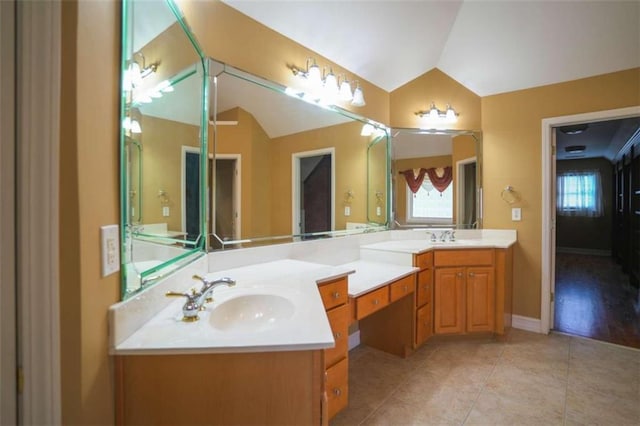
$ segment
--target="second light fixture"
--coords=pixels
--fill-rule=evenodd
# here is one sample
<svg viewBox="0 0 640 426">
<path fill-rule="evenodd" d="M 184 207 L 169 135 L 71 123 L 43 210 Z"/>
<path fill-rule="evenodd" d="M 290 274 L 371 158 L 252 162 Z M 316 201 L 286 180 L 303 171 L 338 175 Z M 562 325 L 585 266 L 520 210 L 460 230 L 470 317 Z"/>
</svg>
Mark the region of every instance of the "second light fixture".
<svg viewBox="0 0 640 426">
<path fill-rule="evenodd" d="M 350 83 L 344 75 L 340 76 L 335 75 L 330 66 L 327 74 L 325 66 L 324 73 L 313 58 L 308 58 L 306 62 L 306 67 L 304 70 L 295 66 L 289 66 L 295 76 L 305 80 L 305 85 L 303 97 L 310 100 L 327 104 L 334 104 L 339 101 L 350 102 L 351 105 L 359 107 L 366 105 L 362 88 L 356 80 L 356 88 L 352 91 L 351 81 Z"/>
</svg>

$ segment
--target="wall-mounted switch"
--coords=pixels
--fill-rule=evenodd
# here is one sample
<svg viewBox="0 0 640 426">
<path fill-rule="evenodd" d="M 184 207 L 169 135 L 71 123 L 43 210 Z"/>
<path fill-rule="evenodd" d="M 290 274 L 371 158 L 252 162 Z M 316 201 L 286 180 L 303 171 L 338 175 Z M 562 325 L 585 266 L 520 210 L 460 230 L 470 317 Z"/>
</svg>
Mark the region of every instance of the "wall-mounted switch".
<svg viewBox="0 0 640 426">
<path fill-rule="evenodd" d="M 163 217 L 167 217 L 170 216 L 170 210 L 168 206 L 164 206 L 163 208 L 162 206 L 162 213 Z"/>
<path fill-rule="evenodd" d="M 109 225 L 107 226 L 102 226 L 100 230 L 101 236 L 102 273 L 102 278 L 115 272 L 119 271 L 120 267 L 119 240 L 119 236 L 118 225 Z"/>
<path fill-rule="evenodd" d="M 512 221 L 521 221 L 521 208 L 512 208 Z"/>
<path fill-rule="evenodd" d="M 376 214 L 377 216 L 381 216 L 381 208 L 382 207 L 378 206 L 376 208 Z"/>
<path fill-rule="evenodd" d="M 345 206 L 344 213 L 345 216 L 350 216 L 350 206 Z"/>
</svg>

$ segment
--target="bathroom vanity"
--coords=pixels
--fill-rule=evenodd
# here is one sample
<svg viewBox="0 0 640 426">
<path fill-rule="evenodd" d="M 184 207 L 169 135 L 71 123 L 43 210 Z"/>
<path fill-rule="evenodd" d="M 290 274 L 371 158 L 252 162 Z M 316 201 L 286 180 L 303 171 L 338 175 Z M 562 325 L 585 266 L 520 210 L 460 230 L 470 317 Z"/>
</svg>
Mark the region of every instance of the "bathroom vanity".
<svg viewBox="0 0 640 426">
<path fill-rule="evenodd" d="M 360 343 L 406 358 L 434 334 L 504 333 L 511 323 L 512 259 L 515 231 L 483 231 L 468 234 L 476 237 L 445 244 L 433 244 L 421 234 L 408 231 L 390 231 L 332 239 L 214 253 L 132 298 L 113 306 L 110 312 L 117 398 L 117 420 L 119 424 L 324 424 L 348 405 L 349 383 L 348 329 L 357 327 Z M 213 302 L 200 313 L 198 322 L 182 322 L 182 301 L 164 298 L 164 291 L 187 291 L 193 284 L 190 278 L 194 271 L 212 278 L 230 277 L 237 281 L 236 287 L 215 289 Z M 222 270 L 220 264 L 235 266 Z"/>
</svg>

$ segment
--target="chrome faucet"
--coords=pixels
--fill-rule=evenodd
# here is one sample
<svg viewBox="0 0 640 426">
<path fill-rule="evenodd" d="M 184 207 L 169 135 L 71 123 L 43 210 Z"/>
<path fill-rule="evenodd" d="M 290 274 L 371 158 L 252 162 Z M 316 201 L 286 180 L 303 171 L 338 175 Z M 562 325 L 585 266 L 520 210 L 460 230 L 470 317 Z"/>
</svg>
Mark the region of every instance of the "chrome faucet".
<svg viewBox="0 0 640 426">
<path fill-rule="evenodd" d="M 450 230 L 446 230 L 442 232 L 440 236 L 440 241 L 443 242 L 451 241 L 451 238 L 452 234 Z"/>
<path fill-rule="evenodd" d="M 427 235 L 430 235 L 430 241 L 432 242 L 436 242 L 437 240 L 437 238 L 434 232 L 428 231 L 427 230 Z"/>
<path fill-rule="evenodd" d="M 224 278 L 213 280 L 209 280 L 195 274 L 192 278 L 201 281 L 203 285 L 199 292 L 194 289 L 189 292 L 184 293 L 176 292 L 167 292 L 165 296 L 170 297 L 176 296 L 183 297 L 187 299 L 182 309 L 183 315 L 183 321 L 188 322 L 193 322 L 199 320 L 198 313 L 199 311 L 204 309 L 204 304 L 212 301 L 211 294 L 215 288 L 221 285 L 227 285 L 228 287 L 232 287 L 236 285 L 236 282 L 230 278 Z"/>
</svg>

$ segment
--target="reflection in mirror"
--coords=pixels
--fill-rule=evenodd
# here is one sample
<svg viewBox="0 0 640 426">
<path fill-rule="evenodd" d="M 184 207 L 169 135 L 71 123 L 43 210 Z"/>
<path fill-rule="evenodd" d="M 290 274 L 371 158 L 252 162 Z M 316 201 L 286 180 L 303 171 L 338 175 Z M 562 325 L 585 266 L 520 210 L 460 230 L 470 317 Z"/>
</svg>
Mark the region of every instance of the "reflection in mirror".
<svg viewBox="0 0 640 426">
<path fill-rule="evenodd" d="M 478 228 L 482 225 L 481 202 L 481 139 L 478 133 L 467 131 L 428 131 L 417 129 L 394 129 L 391 145 L 392 157 L 391 175 L 394 197 L 393 206 L 395 227 L 424 227 L 441 226 L 464 228 Z"/>
<path fill-rule="evenodd" d="M 201 126 L 206 120 L 207 68 L 201 52 L 190 34 L 180 12 L 172 1 L 130 1 L 123 1 L 122 114 L 121 151 L 122 185 L 121 198 L 122 212 L 121 229 L 122 295 L 123 299 L 202 254 L 204 246 L 204 194 L 206 154 L 207 126 Z"/>
<path fill-rule="evenodd" d="M 370 132 L 363 134 L 363 127 L 369 121 L 335 107 L 323 107 L 304 101 L 294 93 L 288 95 L 283 87 L 215 61 L 211 69 L 223 69 L 216 77 L 215 145 L 211 149 L 211 188 L 215 188 L 211 206 L 210 245 L 212 249 L 243 247 L 344 234 L 356 229 L 360 231 L 385 226 L 387 221 L 386 202 L 388 195 L 386 155 L 387 133 L 384 127 L 369 124 Z M 381 179 L 371 188 L 366 184 L 369 159 L 380 163 L 375 165 Z M 368 204 L 370 198 L 380 204 L 380 214 L 370 214 Z M 377 146 L 376 154 L 368 159 L 368 151 L 371 145 Z M 378 192 L 378 198 L 368 193 L 371 189 Z"/>
</svg>

